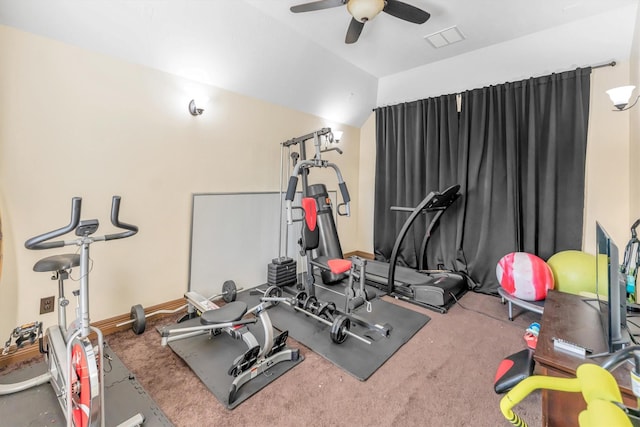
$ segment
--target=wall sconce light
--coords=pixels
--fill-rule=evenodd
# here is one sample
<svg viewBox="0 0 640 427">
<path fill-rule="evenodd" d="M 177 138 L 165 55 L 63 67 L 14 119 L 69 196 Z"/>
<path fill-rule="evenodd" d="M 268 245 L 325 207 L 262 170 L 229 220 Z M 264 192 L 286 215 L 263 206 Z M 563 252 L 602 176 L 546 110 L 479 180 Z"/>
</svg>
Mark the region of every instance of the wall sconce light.
<svg viewBox="0 0 640 427">
<path fill-rule="evenodd" d="M 197 116 L 202 114 L 204 110 L 201 108 L 197 108 L 195 101 L 196 100 L 191 100 L 188 107 L 189 109 L 190 114 L 194 116 Z"/>
<path fill-rule="evenodd" d="M 633 107 L 637 103 L 640 96 L 636 97 L 635 101 L 629 106 L 627 106 L 632 93 L 636 86 L 629 85 L 631 86 L 624 86 L 611 89 L 605 92 L 609 95 L 612 102 L 617 109 L 612 111 L 625 111 Z"/>
<path fill-rule="evenodd" d="M 340 154 L 343 154 L 342 150 L 337 147 L 327 148 L 330 144 L 334 143 L 338 144 L 344 132 L 341 131 L 330 131 L 325 134 L 325 148 L 321 150 L 321 152 L 336 151 Z"/>
</svg>

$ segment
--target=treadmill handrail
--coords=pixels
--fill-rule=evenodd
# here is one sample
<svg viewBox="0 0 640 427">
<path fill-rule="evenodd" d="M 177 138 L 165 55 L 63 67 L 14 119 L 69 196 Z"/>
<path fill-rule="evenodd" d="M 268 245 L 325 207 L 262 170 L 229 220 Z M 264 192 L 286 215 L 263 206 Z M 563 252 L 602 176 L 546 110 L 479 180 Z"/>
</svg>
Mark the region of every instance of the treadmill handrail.
<svg viewBox="0 0 640 427">
<path fill-rule="evenodd" d="M 397 211 L 412 212 L 416 209 L 414 208 L 408 207 L 392 206 L 390 208 L 391 211 Z M 447 209 L 449 205 L 448 205 L 444 207 L 438 207 L 432 208 L 426 207 L 428 208 L 423 209 L 423 213 L 434 210 L 441 210 L 443 211 Z"/>
<path fill-rule="evenodd" d="M 414 208 L 412 213 L 403 225 L 395 241 L 389 261 L 389 268 L 387 282 L 387 294 L 392 294 L 395 282 L 395 276 L 396 264 L 400 247 L 410 228 L 416 219 L 429 204 L 438 196 L 448 196 L 441 200 L 450 200 L 449 206 L 460 196 L 459 191 L 460 185 L 456 184 L 439 193 L 437 192 L 430 192 L 426 198 Z M 421 248 L 421 259 L 426 251 L 426 243 L 435 224 L 445 210 L 440 210 L 431 222 Z M 422 261 L 419 259 L 419 269 L 422 269 Z"/>
</svg>

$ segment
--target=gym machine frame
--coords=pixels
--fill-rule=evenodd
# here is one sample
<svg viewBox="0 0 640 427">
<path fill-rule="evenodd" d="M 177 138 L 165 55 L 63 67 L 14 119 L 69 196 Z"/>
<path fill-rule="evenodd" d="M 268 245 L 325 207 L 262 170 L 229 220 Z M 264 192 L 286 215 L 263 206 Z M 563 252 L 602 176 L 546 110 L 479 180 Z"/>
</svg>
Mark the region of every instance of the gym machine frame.
<svg viewBox="0 0 640 427">
<path fill-rule="evenodd" d="M 14 384 L 0 384 L 0 395 L 12 394 L 50 381 L 66 419 L 66 426 L 105 426 L 104 377 L 103 357 L 104 343 L 102 331 L 90 325 L 89 308 L 89 267 L 90 263 L 89 248 L 92 243 L 127 238 L 136 234 L 139 227 L 119 221 L 120 196 L 113 196 L 111 210 L 111 223 L 116 227 L 127 231 L 100 236 L 92 236 L 100 226 L 97 219 L 81 220 L 81 197 L 73 197 L 72 202 L 70 223 L 66 226 L 31 238 L 25 242 L 26 249 L 39 250 L 71 246 L 80 246 L 80 255 L 70 254 L 49 257 L 39 261 L 33 268 L 37 271 L 47 271 L 47 265 L 59 275 L 58 324 L 48 328 L 46 332 L 46 350 L 44 347 L 41 326 L 37 329 L 40 352 L 44 354 L 48 364 L 47 372 L 37 377 Z M 63 281 L 68 275 L 69 268 L 80 265 L 80 284 L 79 291 L 74 293 L 78 298 L 77 317 L 67 330 L 66 319 L 66 306 L 69 302 L 64 296 Z M 130 426 L 141 425 L 144 421 L 143 414 L 136 414 L 119 426 Z M 75 230 L 77 239 L 69 240 L 49 241 Z M 89 338 L 90 333 L 97 334 L 97 347 L 94 347 Z"/>
<path fill-rule="evenodd" d="M 364 288 L 366 261 L 354 256 L 353 261 L 338 259 L 332 260 L 322 256 L 313 261 L 311 251 L 315 248 L 305 249 L 307 265 L 304 284 L 296 286 L 299 292 L 295 292 L 292 298 L 282 297 L 282 289 L 275 286 L 269 287 L 264 293 L 264 300 L 275 303 L 283 302 L 295 310 L 303 313 L 329 326 L 332 341 L 339 344 L 344 342 L 349 335 L 367 344 L 372 342 L 348 330 L 352 322 L 366 328 L 374 333 L 373 337 L 389 337 L 392 327 L 388 325 L 372 324 L 352 311 L 357 307 L 368 302 L 371 297 Z M 284 142 L 283 146 L 299 145 L 302 159 L 297 161 L 290 177 L 285 198 L 288 225 L 294 224 L 293 209 L 299 209 L 306 213 L 304 207 L 293 207 L 299 175 L 302 179 L 302 188 L 303 204 L 305 199 L 314 204 L 312 208 L 316 209 L 315 199 L 307 198 L 307 176 L 309 168 L 332 168 L 336 173 L 343 203 L 337 205 L 337 214 L 343 216 L 350 216 L 350 197 L 339 167 L 335 164 L 323 159 L 320 153 L 333 150 L 341 152 L 338 148 L 321 150 L 320 138 L 324 136 L 330 141 L 334 141 L 330 128 L 324 128 L 317 131 Z M 349 281 L 345 298 L 345 310 L 339 310 L 333 302 L 319 302 L 315 295 L 314 266 L 337 275 L 349 271 Z M 314 140 L 315 154 L 312 159 L 306 159 L 305 143 L 310 139 Z M 354 286 L 354 279 L 358 279 L 360 286 L 357 290 Z M 294 220 L 301 222 L 304 218 Z"/>
</svg>

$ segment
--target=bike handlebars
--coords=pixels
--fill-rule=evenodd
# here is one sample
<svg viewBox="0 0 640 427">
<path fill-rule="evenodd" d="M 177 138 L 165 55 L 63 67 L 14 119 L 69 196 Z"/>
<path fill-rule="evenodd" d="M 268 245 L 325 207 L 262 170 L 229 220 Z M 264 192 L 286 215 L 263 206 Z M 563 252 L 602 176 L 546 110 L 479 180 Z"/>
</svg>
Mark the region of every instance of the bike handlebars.
<svg viewBox="0 0 640 427">
<path fill-rule="evenodd" d="M 73 197 L 72 199 L 71 218 L 70 223 L 66 226 L 28 239 L 25 243 L 25 247 L 28 249 L 44 249 L 55 248 L 64 246 L 64 241 L 50 242 L 45 242 L 47 241 L 65 234 L 74 230 L 78 225 L 80 221 L 81 204 L 82 200 L 80 197 Z"/>
<path fill-rule="evenodd" d="M 111 217 L 111 223 L 116 227 L 121 229 L 128 230 L 123 232 L 113 234 L 105 235 L 105 240 L 110 240 L 126 238 L 135 235 L 138 231 L 138 227 L 130 224 L 124 223 L 119 221 L 119 212 L 121 197 L 119 196 L 113 196 L 112 200 Z"/>
<path fill-rule="evenodd" d="M 633 370 L 636 375 L 640 377 L 640 345 L 631 345 L 610 355 L 600 366 L 605 369 L 609 371 L 613 371 L 624 362 L 630 359 L 634 359 L 634 366 Z"/>
<path fill-rule="evenodd" d="M 640 377 L 640 345 L 629 346 L 610 355 L 599 365 L 584 363 L 577 368 L 575 378 L 563 378 L 540 375 L 536 375 L 525 378 L 510 390 L 500 401 L 500 408 L 503 415 L 515 426 L 526 426 L 525 422 L 512 409 L 536 389 L 543 389 L 570 392 L 581 392 L 588 409 L 580 414 L 580 425 L 628 425 L 629 420 L 622 408 L 623 404 L 622 397 L 617 383 L 611 373 L 615 369 L 629 359 L 634 359 L 634 363 L 631 388 L 637 397 L 635 378 Z M 585 423 L 589 420 L 593 421 L 599 413 L 602 417 L 599 422 Z"/>
<path fill-rule="evenodd" d="M 70 243 L 63 240 L 50 242 L 49 240 L 55 239 L 76 229 L 80 223 L 82 198 L 78 197 L 73 197 L 72 202 L 70 223 L 66 226 L 28 239 L 25 243 L 26 249 L 38 250 L 62 247 Z M 122 232 L 103 236 L 103 238 L 94 238 L 94 240 L 109 240 L 125 238 L 132 236 L 138 232 L 138 227 L 130 224 L 124 223 L 119 221 L 120 196 L 113 196 L 112 200 L 111 215 L 111 222 L 115 227 L 126 230 Z"/>
</svg>

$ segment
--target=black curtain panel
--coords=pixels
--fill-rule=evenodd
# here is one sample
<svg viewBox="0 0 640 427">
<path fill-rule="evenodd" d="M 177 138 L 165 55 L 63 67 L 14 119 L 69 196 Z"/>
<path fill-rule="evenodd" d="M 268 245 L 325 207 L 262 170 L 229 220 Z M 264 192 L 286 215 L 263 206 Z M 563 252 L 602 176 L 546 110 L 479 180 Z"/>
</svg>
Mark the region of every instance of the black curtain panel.
<svg viewBox="0 0 640 427">
<path fill-rule="evenodd" d="M 545 259 L 562 250 L 581 248 L 582 239 L 587 131 L 591 69 L 587 68 L 469 91 L 462 94 L 462 110 L 460 120 L 460 165 L 458 169 L 465 191 L 463 214 L 461 218 L 463 231 L 462 248 L 468 260 L 468 271 L 481 286 L 482 291 L 495 292 L 498 286 L 495 274 L 495 265 L 501 257 L 510 252 L 521 251 L 535 254 Z"/>
<path fill-rule="evenodd" d="M 377 258 L 388 260 L 397 233 L 404 219 L 387 209 L 396 203 L 414 207 L 419 201 L 416 193 L 446 188 L 449 184 L 460 183 L 462 196 L 442 217 L 441 228 L 430 244 L 429 264 L 445 259 L 445 265 L 468 273 L 478 285 L 476 290 L 494 294 L 499 286 L 495 274 L 496 261 L 509 252 L 520 251 L 533 253 L 545 259 L 562 250 L 581 248 L 583 220 L 585 166 L 590 83 L 590 67 L 522 81 L 467 91 L 462 94 L 461 113 L 456 112 L 454 95 L 377 109 L 377 157 L 374 247 Z M 403 264 L 415 266 L 414 248 L 403 248 Z M 414 231 L 414 238 L 406 245 L 421 241 L 423 229 Z M 431 115 L 413 112 L 433 109 L 437 112 Z"/>
<path fill-rule="evenodd" d="M 459 160 L 457 144 L 450 142 L 458 140 L 458 116 L 455 95 L 448 95 L 376 109 L 376 132 L 377 138 L 374 219 L 374 248 L 376 259 L 388 261 L 396 238 L 410 212 L 391 211 L 390 206 L 415 207 L 430 193 L 456 184 L 456 170 Z M 434 234 L 434 240 L 428 247 L 431 260 L 426 261 L 426 267 L 434 268 L 438 265 L 446 265 L 453 269 L 456 250 L 456 221 L 446 219 L 457 217 L 446 211 L 439 225 L 439 232 Z M 398 258 L 398 264 L 417 267 L 420 248 L 430 216 L 426 215 L 416 221 L 407 236 Z M 455 205 L 449 209 L 455 210 Z"/>
</svg>

